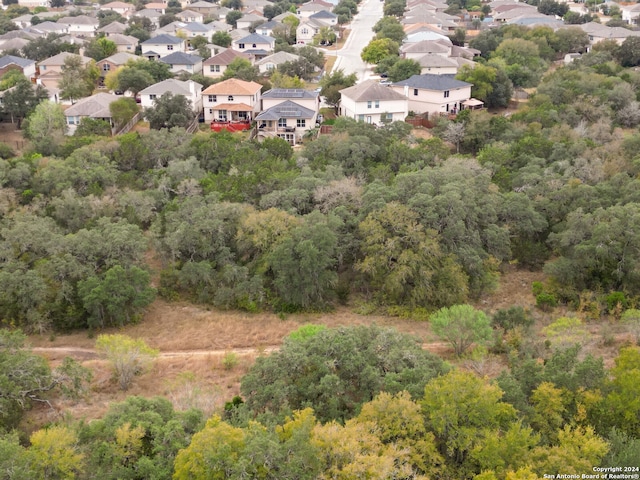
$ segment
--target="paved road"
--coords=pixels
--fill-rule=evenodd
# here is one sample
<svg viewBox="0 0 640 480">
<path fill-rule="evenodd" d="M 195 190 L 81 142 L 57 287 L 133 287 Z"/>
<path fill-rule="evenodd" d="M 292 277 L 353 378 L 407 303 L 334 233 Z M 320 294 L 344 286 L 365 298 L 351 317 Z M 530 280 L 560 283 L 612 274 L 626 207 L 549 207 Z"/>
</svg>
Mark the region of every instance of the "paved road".
<svg viewBox="0 0 640 480">
<path fill-rule="evenodd" d="M 372 28 L 383 16 L 383 10 L 384 2 L 377 0 L 364 0 L 359 7 L 359 13 L 355 16 L 350 25 L 351 31 L 344 47 L 337 52 L 337 59 L 332 70 L 342 69 L 346 74 L 357 73 L 359 83 L 373 75 L 372 66 L 364 63 L 360 57 L 361 50 L 370 42 L 374 35 Z M 331 55 L 330 48 L 326 53 Z"/>
</svg>

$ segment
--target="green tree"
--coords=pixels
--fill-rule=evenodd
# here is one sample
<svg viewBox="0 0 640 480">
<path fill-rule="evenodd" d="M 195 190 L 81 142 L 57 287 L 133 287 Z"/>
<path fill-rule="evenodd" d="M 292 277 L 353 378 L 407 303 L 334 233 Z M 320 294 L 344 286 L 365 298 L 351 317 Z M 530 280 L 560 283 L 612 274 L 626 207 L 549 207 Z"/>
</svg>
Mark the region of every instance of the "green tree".
<svg viewBox="0 0 640 480">
<path fill-rule="evenodd" d="M 121 326 L 136 321 L 141 310 L 150 304 L 155 296 L 155 290 L 149 286 L 150 276 L 146 271 L 134 266 L 126 269 L 117 264 L 106 271 L 103 278 L 93 276 L 78 282 L 78 292 L 85 309 L 89 314 L 89 325 L 93 327 L 100 327 L 115 325 Z"/>
<path fill-rule="evenodd" d="M 123 67 L 117 71 L 116 81 L 117 87 L 116 89 L 122 91 L 131 91 L 134 96 L 135 96 L 142 90 L 155 83 L 152 75 L 148 72 L 137 68 L 127 67 Z"/>
<path fill-rule="evenodd" d="M 330 223 L 318 212 L 314 212 L 305 218 L 304 224 L 292 229 L 289 236 L 278 243 L 270 254 L 267 261 L 273 273 L 273 282 L 276 293 L 286 308 L 324 308 L 329 304 L 337 279 L 337 275 L 333 268 L 336 263 L 336 254 L 337 238 L 331 227 Z M 298 285 L 293 290 L 290 285 Z"/>
<path fill-rule="evenodd" d="M 86 470 L 97 478 L 171 478 L 173 471 L 173 463 L 178 451 L 188 446 L 193 434 L 201 429 L 203 425 L 202 412 L 193 409 L 177 413 L 168 399 L 160 397 L 147 398 L 130 396 L 124 402 L 111 404 L 107 413 L 101 418 L 80 424 L 78 434 L 86 460 Z"/>
<path fill-rule="evenodd" d="M 246 81 L 255 81 L 258 79 L 259 73 L 258 67 L 252 65 L 250 61 L 244 58 L 236 57 L 228 65 L 223 75 L 223 80 L 234 78 Z"/>
<path fill-rule="evenodd" d="M 48 93 L 46 89 L 40 85 L 35 87 L 26 77 L 22 76 L 11 90 L 5 93 L 3 99 L 3 110 L 11 115 L 12 121 L 17 119 L 17 126 L 20 130 L 22 120 L 27 117 L 33 112 L 37 105 L 48 98 Z"/>
<path fill-rule="evenodd" d="M 57 388 L 69 396 L 74 396 L 80 393 L 84 387 L 86 381 L 90 380 L 90 373 L 71 359 L 65 359 L 60 367 L 52 371 L 44 358 L 31 352 L 25 345 L 26 337 L 22 332 L 0 329 L 0 427 L 9 430 L 17 425 L 24 411 L 28 409 L 34 404 L 48 404 L 47 394 Z"/>
<path fill-rule="evenodd" d="M 145 109 L 145 117 L 150 123 L 150 127 L 154 129 L 181 127 L 187 127 L 193 119 L 194 115 L 191 103 L 184 95 L 174 95 L 169 91 L 160 97 L 155 99 L 152 107 Z"/>
<path fill-rule="evenodd" d="M 376 64 L 389 55 L 397 55 L 399 50 L 399 44 L 388 38 L 382 38 L 380 39 L 375 39 L 370 41 L 368 45 L 364 47 L 361 53 L 361 59 L 367 63 Z"/>
<path fill-rule="evenodd" d="M 617 59 L 623 67 L 632 67 L 640 65 L 640 38 L 634 37 L 627 37 L 617 51 L 616 56 Z"/>
<path fill-rule="evenodd" d="M 150 347 L 141 339 L 134 339 L 125 335 L 117 334 L 99 335 L 96 341 L 96 347 L 97 351 L 105 356 L 110 364 L 119 385 L 122 390 L 128 390 L 132 383 L 135 376 L 141 374 L 149 367 L 153 360 L 159 353 L 159 351 Z"/>
<path fill-rule="evenodd" d="M 399 44 L 401 44 L 406 35 L 402 25 L 397 18 L 389 16 L 385 16 L 377 22 L 373 29 L 376 34 L 376 39 L 387 38 Z"/>
<path fill-rule="evenodd" d="M 94 62 L 90 62 L 84 65 L 80 56 L 75 55 L 66 58 L 62 70 L 59 86 L 61 93 L 61 98 L 71 100 L 72 104 L 78 99 L 85 97 L 90 96 L 95 86 L 99 74 Z"/>
<path fill-rule="evenodd" d="M 469 305 L 454 305 L 450 307 L 441 309 L 429 317 L 429 320 L 433 330 L 439 337 L 451 344 L 457 356 L 461 356 L 475 343 L 482 343 L 490 340 L 493 332 L 490 326 L 490 320 L 484 312 L 475 309 Z"/>
<path fill-rule="evenodd" d="M 446 370 L 440 359 L 422 349 L 416 338 L 389 329 L 361 326 L 323 330 L 305 339 L 286 339 L 280 351 L 259 359 L 242 380 L 241 391 L 246 401 L 246 407 L 256 414 L 264 412 L 278 413 L 284 410 L 311 406 L 320 421 L 350 419 L 358 410 L 360 405 L 370 400 L 382 390 L 394 393 L 407 390 L 416 398 L 421 394 L 427 381 Z"/>
<path fill-rule="evenodd" d="M 238 10 L 232 10 L 227 13 L 227 14 L 225 18 L 226 23 L 230 25 L 234 28 L 237 28 L 237 20 L 238 20 L 244 15 Z"/>
<path fill-rule="evenodd" d="M 451 256 L 442 253 L 436 236 L 433 231 L 425 230 L 418 222 L 418 217 L 405 206 L 391 201 L 383 209 L 372 212 L 358 227 L 362 239 L 361 248 L 364 258 L 356 264 L 356 269 L 367 275 L 373 288 L 378 292 L 379 300 L 386 304 L 404 304 L 413 307 L 437 307 L 463 301 L 467 294 L 467 283 L 464 275 Z"/>
<path fill-rule="evenodd" d="M 32 59 L 37 61 L 41 61 L 58 54 L 62 52 L 78 53 L 79 49 L 78 45 L 74 45 L 60 40 L 62 36 L 61 34 L 48 34 L 47 36 L 36 38 L 23 47 L 22 52 L 26 58 Z"/>
<path fill-rule="evenodd" d="M 113 102 L 108 106 L 116 129 L 120 128 L 127 124 L 139 111 L 139 107 L 133 98 L 122 98 Z"/>
<path fill-rule="evenodd" d="M 38 104 L 28 118 L 28 125 L 25 132 L 26 136 L 33 142 L 34 149 L 38 152 L 47 155 L 54 153 L 57 147 L 62 143 L 66 129 L 66 120 L 61 106 L 49 101 L 45 101 Z"/>
<path fill-rule="evenodd" d="M 421 72 L 421 68 L 420 64 L 416 61 L 412 59 L 400 59 L 391 66 L 387 71 L 389 79 L 393 82 L 398 82 L 409 78 L 414 75 L 419 75 Z"/>
<path fill-rule="evenodd" d="M 341 96 L 339 90 L 355 85 L 358 77 L 354 74 L 345 75 L 343 69 L 339 69 L 331 72 L 330 74 L 324 75 L 320 82 L 321 90 L 320 94 L 325 98 L 326 103 L 332 106 L 337 110 Z"/>
<path fill-rule="evenodd" d="M 217 31 L 212 35 L 211 39 L 211 43 L 223 47 L 229 47 L 232 41 L 232 37 L 226 32 L 222 31 Z"/>
<path fill-rule="evenodd" d="M 99 61 L 112 55 L 117 52 L 117 45 L 106 37 L 99 37 L 91 40 L 85 48 L 84 54 L 89 57 L 94 59 L 95 61 Z"/>
</svg>

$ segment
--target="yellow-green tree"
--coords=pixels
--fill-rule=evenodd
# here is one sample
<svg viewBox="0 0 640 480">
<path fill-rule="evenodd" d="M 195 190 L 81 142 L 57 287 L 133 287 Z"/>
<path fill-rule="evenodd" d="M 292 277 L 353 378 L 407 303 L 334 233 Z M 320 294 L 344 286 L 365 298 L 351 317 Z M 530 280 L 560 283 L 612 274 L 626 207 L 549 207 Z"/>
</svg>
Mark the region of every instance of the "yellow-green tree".
<svg viewBox="0 0 640 480">
<path fill-rule="evenodd" d="M 245 447 L 246 435 L 244 430 L 230 425 L 222 421 L 220 417 L 216 415 L 207 421 L 204 429 L 193 436 L 191 443 L 187 448 L 180 451 L 176 457 L 175 462 L 174 480 L 223 480 L 231 477 L 234 467 Z"/>
<path fill-rule="evenodd" d="M 482 444 L 496 431 L 507 430 L 516 417 L 516 410 L 510 405 L 500 401 L 503 394 L 502 390 L 469 372 L 454 370 L 443 376 L 433 379 L 426 385 L 424 398 L 421 404 L 427 430 L 434 432 L 440 452 L 445 458 L 452 475 L 462 478 L 478 472 L 470 455 L 475 448 Z"/>
<path fill-rule="evenodd" d="M 122 390 L 127 390 L 130 386 L 135 376 L 141 373 L 150 365 L 154 358 L 158 355 L 159 351 L 150 347 L 141 339 L 134 339 L 125 335 L 117 334 L 110 335 L 101 335 L 97 338 L 96 345 L 96 349 L 102 354 L 106 356 L 113 370 L 114 375 L 117 379 Z"/>
<path fill-rule="evenodd" d="M 610 413 L 611 423 L 624 432 L 636 437 L 640 436 L 640 347 L 628 347 L 620 350 L 620 354 L 615 360 L 615 366 L 610 370 L 613 377 L 610 393 L 606 397 L 605 404 Z"/>
<path fill-rule="evenodd" d="M 77 445 L 78 439 L 73 431 L 63 426 L 55 426 L 50 428 L 36 431 L 31 435 L 29 453 L 33 460 L 33 465 L 36 472 L 35 478 L 44 479 L 72 479 L 82 472 L 84 456 L 78 451 Z"/>
</svg>

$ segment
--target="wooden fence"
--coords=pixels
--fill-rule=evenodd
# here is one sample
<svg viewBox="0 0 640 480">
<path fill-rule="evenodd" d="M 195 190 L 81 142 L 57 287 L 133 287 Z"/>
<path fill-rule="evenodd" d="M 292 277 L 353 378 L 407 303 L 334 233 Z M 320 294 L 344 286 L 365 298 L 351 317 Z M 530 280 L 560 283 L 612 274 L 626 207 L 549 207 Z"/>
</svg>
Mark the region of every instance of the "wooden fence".
<svg viewBox="0 0 640 480">
<path fill-rule="evenodd" d="M 132 119 L 119 130 L 112 134 L 115 136 L 124 134 L 130 131 L 133 127 L 135 125 L 141 120 L 143 116 L 143 112 L 138 112 Z"/>
</svg>

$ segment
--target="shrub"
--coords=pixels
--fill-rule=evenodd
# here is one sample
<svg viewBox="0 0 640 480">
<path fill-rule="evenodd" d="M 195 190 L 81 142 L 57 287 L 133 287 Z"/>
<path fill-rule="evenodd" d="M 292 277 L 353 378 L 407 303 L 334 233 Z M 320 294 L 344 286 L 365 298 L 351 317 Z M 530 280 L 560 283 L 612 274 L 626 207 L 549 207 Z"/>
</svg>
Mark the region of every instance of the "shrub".
<svg viewBox="0 0 640 480">
<path fill-rule="evenodd" d="M 239 360 L 237 354 L 233 352 L 227 352 L 224 356 L 222 362 L 223 366 L 225 370 L 231 370 L 238 365 Z"/>
<path fill-rule="evenodd" d="M 628 301 L 624 293 L 619 291 L 614 291 L 609 294 L 606 298 L 606 303 L 609 314 L 613 314 L 620 311 L 620 309 L 624 309 L 628 306 Z"/>
<path fill-rule="evenodd" d="M 530 327 L 533 323 L 534 320 L 530 313 L 520 306 L 513 306 L 506 309 L 501 309 L 495 312 L 493 316 L 492 321 L 494 327 L 499 327 L 505 330 L 510 330 L 520 326 L 523 327 Z"/>
<path fill-rule="evenodd" d="M 541 293 L 536 296 L 536 306 L 544 311 L 549 311 L 556 307 L 558 302 L 556 296 L 550 293 Z"/>
</svg>

